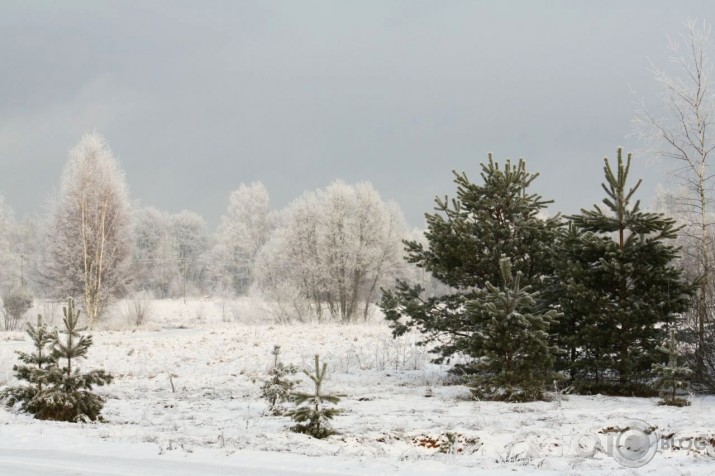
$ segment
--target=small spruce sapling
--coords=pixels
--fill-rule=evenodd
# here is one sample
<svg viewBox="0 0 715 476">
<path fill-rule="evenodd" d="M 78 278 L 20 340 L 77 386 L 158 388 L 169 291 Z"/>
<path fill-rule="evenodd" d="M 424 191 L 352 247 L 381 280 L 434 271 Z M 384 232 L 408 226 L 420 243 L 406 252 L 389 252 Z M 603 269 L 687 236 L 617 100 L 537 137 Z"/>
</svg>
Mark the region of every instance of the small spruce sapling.
<svg viewBox="0 0 715 476">
<path fill-rule="evenodd" d="M 0 401 L 4 401 L 9 407 L 18 404 L 21 411 L 33 414 L 37 413 L 37 396 L 43 392 L 43 381 L 48 367 L 55 365 L 57 360 L 50 347 L 54 340 L 51 332 L 42 320 L 42 316 L 38 314 L 36 327 L 28 322 L 26 331 L 34 344 L 34 353 L 17 352 L 19 360 L 25 364 L 13 366 L 16 378 L 21 381 L 26 381 L 30 385 L 20 385 L 9 388 L 0 393 Z"/>
<path fill-rule="evenodd" d="M 303 371 L 314 383 L 315 389 L 313 393 L 292 393 L 291 398 L 297 407 L 285 413 L 297 422 L 291 429 L 296 432 L 307 434 L 316 438 L 322 439 L 335 433 L 328 422 L 343 411 L 334 407 L 327 407 L 326 403 L 336 405 L 344 395 L 338 394 L 323 394 L 321 389 L 327 370 L 327 364 L 320 365 L 319 355 L 315 355 L 315 373 L 311 374 L 307 370 Z"/>
<path fill-rule="evenodd" d="M 272 368 L 268 371 L 268 378 L 264 380 L 261 389 L 261 397 L 265 398 L 268 402 L 268 406 L 267 411 L 273 415 L 279 415 L 284 412 L 280 404 L 289 400 L 296 381 L 290 379 L 289 376 L 296 374 L 297 368 L 293 365 L 286 365 L 279 361 L 280 346 L 275 345 L 272 353 L 274 360 Z"/>
<path fill-rule="evenodd" d="M 92 421 L 101 420 L 100 413 L 104 404 L 104 398 L 91 392 L 94 385 L 100 386 L 111 383 L 113 377 L 103 370 L 93 370 L 82 374 L 76 366 L 77 360 L 85 358 L 88 350 L 92 343 L 92 337 L 88 335 L 81 335 L 78 326 L 80 312 L 75 310 L 74 303 L 70 298 L 67 307 L 63 307 L 65 328 L 62 339 L 56 330 L 53 334 L 53 349 L 52 353 L 55 363 L 42 371 L 42 391 L 35 396 L 36 406 L 34 413 L 36 419 L 74 422 L 87 420 Z"/>
<path fill-rule="evenodd" d="M 678 390 L 687 390 L 691 378 L 692 370 L 684 366 L 680 366 L 678 363 L 679 354 L 674 331 L 671 330 L 666 346 L 661 346 L 657 348 L 662 352 L 668 354 L 669 360 L 667 364 L 655 363 L 652 367 L 657 376 L 655 383 L 655 387 L 661 392 L 661 405 L 684 406 L 690 405 L 688 399 L 677 396 Z"/>
</svg>

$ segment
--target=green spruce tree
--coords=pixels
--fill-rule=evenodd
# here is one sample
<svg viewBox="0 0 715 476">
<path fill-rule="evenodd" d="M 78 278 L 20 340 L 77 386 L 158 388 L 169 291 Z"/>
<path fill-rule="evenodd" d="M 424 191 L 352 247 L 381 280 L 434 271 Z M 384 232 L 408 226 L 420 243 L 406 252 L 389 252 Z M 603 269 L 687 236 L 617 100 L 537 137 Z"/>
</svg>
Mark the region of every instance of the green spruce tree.
<svg viewBox="0 0 715 476">
<path fill-rule="evenodd" d="M 674 330 L 671 330 L 666 346 L 661 346 L 657 349 L 668 356 L 668 361 L 666 364 L 660 363 L 653 364 L 653 370 L 656 375 L 655 388 L 660 391 L 662 399 L 660 403 L 664 405 L 679 406 L 685 406 L 689 405 L 687 398 L 680 397 L 677 391 L 683 391 L 688 388 L 692 374 L 692 370 L 684 366 L 679 365 L 678 361 L 679 357 L 678 344 Z"/>
<path fill-rule="evenodd" d="M 555 309 L 542 313 L 533 310 L 539 293 L 531 292 L 529 286 L 521 287 L 522 272 L 513 273 L 510 258 L 502 258 L 500 265 L 503 285 L 498 288 L 487 281 L 486 290 L 480 298 L 466 302 L 466 316 L 480 330 L 471 340 L 470 355 L 477 358 L 473 367 L 477 372 L 470 386 L 475 396 L 481 399 L 490 399 L 514 401 L 529 401 L 541 399 L 547 384 L 559 378 L 553 371 L 553 358 L 557 349 L 550 345 L 548 330 L 558 316 Z"/>
<path fill-rule="evenodd" d="M 50 331 L 42 320 L 42 316 L 38 315 L 36 327 L 28 322 L 26 331 L 32 341 L 35 351 L 31 353 L 18 352 L 18 359 L 24 364 L 13 366 L 14 375 L 18 380 L 28 382 L 28 384 L 11 387 L 0 393 L 0 401 L 4 401 L 9 407 L 18 404 L 21 411 L 33 414 L 38 412 L 38 397 L 43 391 L 43 383 L 48 367 L 55 365 L 57 360 L 55 355 L 51 351 L 50 347 L 54 340 Z"/>
<path fill-rule="evenodd" d="M 544 219 L 540 215 L 550 202 L 528 191 L 538 174 L 527 172 L 523 159 L 514 165 L 509 161 L 502 167 L 489 156 L 488 162 L 482 165 L 481 184 L 472 183 L 464 173 L 455 175 L 456 199 L 436 199 L 436 213 L 427 214 L 426 246 L 414 241 L 405 242 L 408 261 L 427 271 L 438 280 L 452 288 L 453 292 L 440 296 L 425 297 L 422 287 L 399 281 L 394 291 L 384 290 L 380 305 L 396 337 L 415 327 L 424 334 L 424 342 L 435 342 L 435 351 L 439 354 L 438 361 L 447 360 L 453 355 L 459 353 L 477 358 L 483 354 L 475 343 L 479 341 L 483 323 L 475 320 L 465 311 L 467 302 L 480 298 L 487 282 L 500 283 L 502 279 L 499 262 L 504 255 L 510 257 L 515 271 L 521 273 L 521 284 L 530 285 L 534 291 L 542 290 L 544 277 L 552 274 L 555 249 L 553 245 L 561 220 L 557 217 Z M 535 296 L 534 311 L 545 309 L 548 305 L 541 294 Z M 470 372 L 469 366 L 459 366 L 465 371 Z"/>
<path fill-rule="evenodd" d="M 319 439 L 325 438 L 335 433 L 329 422 L 337 415 L 341 413 L 341 409 L 326 405 L 329 404 L 336 405 L 344 395 L 336 394 L 324 394 L 322 388 L 327 370 L 327 364 L 323 363 L 321 368 L 318 354 L 314 358 L 315 366 L 314 373 L 304 370 L 305 374 L 310 378 L 314 385 L 313 393 L 296 392 L 291 394 L 291 399 L 297 407 L 285 413 L 297 423 L 291 429 L 296 432 L 304 433 Z"/>
<path fill-rule="evenodd" d="M 268 406 L 267 411 L 273 415 L 279 415 L 284 412 L 280 404 L 289 400 L 296 382 L 288 377 L 294 375 L 297 371 L 296 367 L 292 365 L 286 365 L 279 361 L 280 346 L 276 345 L 272 352 L 274 359 L 273 364 L 268 373 L 268 378 L 264 380 L 261 389 L 261 397 L 265 398 L 268 402 Z"/>
<path fill-rule="evenodd" d="M 603 202 L 604 208 L 597 206 L 570 217 L 574 227 L 561 238 L 555 275 L 548 293 L 564 314 L 563 323 L 558 329 L 560 343 L 567 346 L 568 366 L 575 385 L 583 390 L 630 394 L 647 391 L 646 381 L 651 373 L 651 366 L 660 360 L 657 348 L 664 338 L 667 328 L 673 325 L 677 316 L 688 308 L 693 286 L 685 282 L 675 263 L 679 250 L 671 244 L 677 233 L 674 220 L 657 213 L 644 212 L 633 198 L 641 182 L 628 189 L 627 182 L 631 161 L 629 154 L 625 163 L 619 148 L 615 170 L 605 158 L 604 174 L 607 180 L 602 186 L 607 195 Z"/>
<path fill-rule="evenodd" d="M 65 329 L 61 334 L 55 331 L 53 335 L 53 349 L 52 354 L 55 364 L 43 369 L 40 378 L 42 389 L 34 398 L 35 409 L 34 414 L 37 419 L 74 422 L 101 419 L 100 413 L 104 404 L 104 398 L 92 392 L 93 387 L 111 383 L 113 377 L 103 370 L 93 370 L 82 374 L 77 366 L 77 361 L 86 357 L 87 352 L 92 343 L 92 336 L 79 334 L 83 330 L 78 327 L 80 312 L 75 310 L 74 303 L 70 298 L 67 307 L 63 307 L 64 317 L 63 322 Z"/>
</svg>

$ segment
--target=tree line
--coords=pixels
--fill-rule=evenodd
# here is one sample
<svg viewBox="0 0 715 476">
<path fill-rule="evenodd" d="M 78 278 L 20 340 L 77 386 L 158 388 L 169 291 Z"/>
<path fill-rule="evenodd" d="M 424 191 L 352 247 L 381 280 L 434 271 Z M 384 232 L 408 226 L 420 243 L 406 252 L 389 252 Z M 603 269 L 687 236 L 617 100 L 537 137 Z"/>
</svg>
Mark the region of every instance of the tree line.
<svg viewBox="0 0 715 476">
<path fill-rule="evenodd" d="M 91 326 L 101 319 L 111 300 L 139 293 L 160 299 L 207 295 L 229 297 L 260 293 L 279 321 L 336 320 L 347 322 L 367 319 L 373 312 L 380 288 L 415 271 L 403 262 L 401 241 L 410 234 L 398 205 L 384 201 L 369 183 L 348 184 L 339 180 L 320 190 L 306 192 L 282 210 L 270 209 L 268 190 L 260 183 L 242 184 L 230 194 L 227 209 L 215 233 L 211 235 L 203 218 L 194 212 L 167 213 L 152 207 L 133 206 L 128 196 L 126 178 L 103 136 L 95 132 L 85 135 L 70 151 L 60 181 L 59 192 L 46 218 L 14 222 L 10 209 L 0 200 L 0 286 L 6 303 L 18 302 L 27 309 L 32 295 L 62 302 L 68 297 L 76 298 Z M 17 328 L 21 319 L 7 318 L 4 328 Z"/>
</svg>

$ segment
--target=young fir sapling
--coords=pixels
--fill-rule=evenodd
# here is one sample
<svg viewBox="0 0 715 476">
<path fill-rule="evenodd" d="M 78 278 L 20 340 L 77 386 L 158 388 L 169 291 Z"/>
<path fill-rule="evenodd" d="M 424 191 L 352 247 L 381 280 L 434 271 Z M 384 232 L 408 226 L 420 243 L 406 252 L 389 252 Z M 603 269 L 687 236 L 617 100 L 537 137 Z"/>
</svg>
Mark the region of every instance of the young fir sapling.
<svg viewBox="0 0 715 476">
<path fill-rule="evenodd" d="M 42 316 L 38 314 L 36 327 L 28 322 L 26 331 L 34 346 L 34 353 L 17 352 L 18 358 L 23 364 L 13 365 L 13 370 L 17 379 L 29 383 L 25 385 L 20 385 L 8 388 L 0 393 L 0 401 L 4 401 L 9 406 L 19 405 L 19 409 L 23 412 L 36 414 L 38 410 L 37 406 L 38 402 L 37 396 L 43 392 L 43 383 L 47 367 L 56 364 L 57 360 L 50 347 L 53 342 L 53 336 L 46 324 L 42 321 Z"/>
<path fill-rule="evenodd" d="M 661 405 L 679 406 L 686 406 L 690 404 L 687 398 L 679 397 L 678 391 L 687 389 L 691 380 L 692 370 L 684 366 L 678 364 L 679 353 L 674 331 L 671 331 L 666 346 L 661 346 L 657 349 L 668 355 L 669 359 L 668 364 L 655 363 L 652 367 L 657 376 L 655 383 L 655 387 L 661 392 Z"/>
<path fill-rule="evenodd" d="M 297 422 L 291 429 L 296 432 L 303 433 L 321 439 L 329 436 L 335 433 L 328 422 L 343 411 L 334 407 L 329 407 L 325 404 L 337 404 L 344 395 L 338 394 L 324 394 L 321 387 L 324 381 L 327 369 L 327 364 L 320 365 L 319 356 L 315 355 L 314 359 L 315 365 L 315 371 L 313 375 L 304 369 L 304 373 L 313 381 L 315 388 L 313 393 L 296 392 L 291 394 L 291 398 L 297 407 L 285 413 Z"/>
<path fill-rule="evenodd" d="M 272 354 L 274 357 L 273 365 L 268 372 L 268 378 L 264 380 L 261 389 L 261 397 L 265 398 L 268 402 L 268 406 L 267 411 L 273 415 L 281 415 L 284 411 L 280 404 L 286 402 L 290 399 L 291 393 L 297 382 L 288 377 L 297 373 L 297 368 L 293 365 L 286 365 L 279 361 L 280 346 L 275 345 Z"/>
<path fill-rule="evenodd" d="M 21 380 L 29 381 L 30 385 L 13 387 L 3 392 L 0 397 L 12 406 L 20 402 L 20 410 L 33 414 L 36 419 L 74 422 L 102 420 L 100 413 L 104 404 L 104 398 L 91 392 L 94 385 L 100 386 L 111 383 L 113 377 L 103 370 L 93 370 L 82 374 L 76 366 L 77 360 L 85 358 L 88 350 L 92 343 L 92 336 L 82 335 L 78 326 L 80 313 L 74 309 L 74 303 L 71 298 L 64 310 L 64 330 L 60 333 L 56 330 L 50 333 L 39 320 L 36 328 L 28 324 L 28 332 L 35 345 L 35 354 L 20 354 L 20 360 L 29 365 L 15 366 L 16 377 Z"/>
</svg>

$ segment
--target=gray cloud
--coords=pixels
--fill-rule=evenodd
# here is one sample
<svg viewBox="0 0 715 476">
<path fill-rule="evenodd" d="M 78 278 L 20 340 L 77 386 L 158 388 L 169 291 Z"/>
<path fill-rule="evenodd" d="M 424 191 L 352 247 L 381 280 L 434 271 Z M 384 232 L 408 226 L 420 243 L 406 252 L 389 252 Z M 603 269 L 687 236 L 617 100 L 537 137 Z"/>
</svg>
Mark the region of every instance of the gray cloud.
<svg viewBox="0 0 715 476">
<path fill-rule="evenodd" d="M 453 192 L 450 169 L 465 170 L 476 179 L 479 164 L 491 150 L 497 159 L 525 157 L 530 168 L 543 174 L 534 187 L 546 197 L 556 199 L 555 209 L 572 212 L 601 200 L 602 156 L 613 157 L 618 144 L 634 150 L 638 144 L 627 138 L 634 109 L 630 87 L 651 98 L 655 86 L 646 69 L 648 59 L 666 65 L 665 34 L 678 34 L 686 17 L 713 19 L 715 7 L 711 2 L 469 1 L 392 1 L 176 2 L 170 0 L 146 2 L 2 2 L 0 24 L 4 39 L 0 46 L 0 191 L 19 214 L 38 211 L 47 191 L 55 187 L 67 151 L 85 131 L 95 129 L 105 135 L 126 171 L 133 198 L 167 210 L 193 209 L 214 225 L 225 208 L 229 192 L 243 182 L 263 180 L 276 206 L 283 206 L 305 190 L 325 186 L 335 179 L 371 181 L 385 197 L 399 202 L 411 223 L 421 226 L 423 213 L 432 209 L 434 195 Z M 649 201 L 656 184 L 665 180 L 664 170 L 639 157 L 632 173 L 646 179 L 641 197 Z"/>
</svg>

